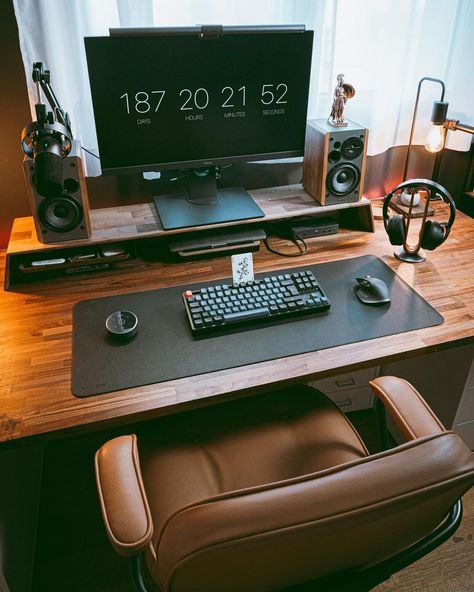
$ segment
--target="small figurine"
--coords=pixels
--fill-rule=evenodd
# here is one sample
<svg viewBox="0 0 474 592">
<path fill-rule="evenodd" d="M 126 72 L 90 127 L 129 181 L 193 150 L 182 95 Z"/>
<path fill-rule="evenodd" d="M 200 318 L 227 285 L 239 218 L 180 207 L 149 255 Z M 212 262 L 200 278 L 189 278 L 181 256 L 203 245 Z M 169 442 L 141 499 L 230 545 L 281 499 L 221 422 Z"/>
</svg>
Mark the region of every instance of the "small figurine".
<svg viewBox="0 0 474 592">
<path fill-rule="evenodd" d="M 350 84 L 344 82 L 344 75 L 340 73 L 337 77 L 337 86 L 335 87 L 332 107 L 328 122 L 332 127 L 344 127 L 348 125 L 344 120 L 344 116 L 343 113 L 346 101 L 355 95 L 355 88 Z"/>
</svg>

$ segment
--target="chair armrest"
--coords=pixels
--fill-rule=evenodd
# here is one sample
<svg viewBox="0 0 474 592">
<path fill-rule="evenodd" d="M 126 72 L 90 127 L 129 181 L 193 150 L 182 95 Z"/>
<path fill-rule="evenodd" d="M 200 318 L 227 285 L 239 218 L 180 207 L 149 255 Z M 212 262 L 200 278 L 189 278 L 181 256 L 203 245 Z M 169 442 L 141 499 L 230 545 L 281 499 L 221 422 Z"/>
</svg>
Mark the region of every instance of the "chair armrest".
<svg viewBox="0 0 474 592">
<path fill-rule="evenodd" d="M 369 382 L 374 395 L 379 398 L 403 434 L 410 440 L 441 433 L 446 431 L 441 422 L 415 388 L 408 381 L 392 376 L 383 376 Z"/>
<path fill-rule="evenodd" d="M 95 456 L 95 467 L 96 479 L 103 518 L 108 536 L 114 548 L 120 555 L 129 556 L 137 554 L 144 550 L 150 542 L 153 532 L 153 526 L 151 514 L 145 491 L 140 469 L 136 435 L 127 435 L 118 437 L 109 441 L 98 450 Z"/>
</svg>

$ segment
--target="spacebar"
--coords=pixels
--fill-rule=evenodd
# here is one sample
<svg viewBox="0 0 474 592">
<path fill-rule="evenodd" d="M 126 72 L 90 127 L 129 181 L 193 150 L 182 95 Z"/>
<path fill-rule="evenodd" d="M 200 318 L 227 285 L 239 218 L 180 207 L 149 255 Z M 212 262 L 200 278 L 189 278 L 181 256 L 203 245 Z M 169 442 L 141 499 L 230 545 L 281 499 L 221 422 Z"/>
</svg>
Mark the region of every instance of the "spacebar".
<svg viewBox="0 0 474 592">
<path fill-rule="evenodd" d="M 224 321 L 225 322 L 231 323 L 249 320 L 257 318 L 265 317 L 270 316 L 270 310 L 266 307 L 256 309 L 247 311 L 243 311 L 235 313 L 231 313 L 223 315 Z"/>
</svg>

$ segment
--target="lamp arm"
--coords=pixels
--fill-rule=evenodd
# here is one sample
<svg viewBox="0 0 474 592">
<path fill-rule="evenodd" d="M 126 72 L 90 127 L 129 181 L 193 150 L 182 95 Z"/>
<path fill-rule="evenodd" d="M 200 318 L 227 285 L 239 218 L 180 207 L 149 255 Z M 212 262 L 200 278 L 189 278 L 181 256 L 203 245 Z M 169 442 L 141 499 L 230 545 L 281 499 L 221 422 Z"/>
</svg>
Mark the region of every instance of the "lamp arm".
<svg viewBox="0 0 474 592">
<path fill-rule="evenodd" d="M 405 162 L 403 177 L 403 181 L 405 181 L 407 176 L 408 166 L 413 137 L 420 95 L 422 83 L 425 81 L 430 81 L 435 82 L 440 84 L 442 88 L 441 94 L 440 101 L 444 101 L 445 87 L 444 83 L 442 80 L 430 77 L 423 77 L 419 82 L 417 92 L 410 133 L 409 141 Z"/>
<path fill-rule="evenodd" d="M 445 127 L 450 130 L 455 131 L 462 131 L 467 133 L 474 134 L 474 127 L 463 123 L 458 120 L 451 120 L 447 119 L 444 124 Z"/>
</svg>

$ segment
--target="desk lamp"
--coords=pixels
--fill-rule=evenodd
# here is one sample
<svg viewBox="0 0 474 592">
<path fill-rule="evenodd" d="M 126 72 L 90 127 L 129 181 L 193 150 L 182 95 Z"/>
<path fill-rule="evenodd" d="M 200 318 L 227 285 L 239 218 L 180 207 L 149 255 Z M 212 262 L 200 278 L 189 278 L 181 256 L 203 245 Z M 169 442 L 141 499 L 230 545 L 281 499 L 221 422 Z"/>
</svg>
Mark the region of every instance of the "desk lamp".
<svg viewBox="0 0 474 592">
<path fill-rule="evenodd" d="M 419 82 L 417 92 L 403 174 L 403 182 L 398 186 L 385 198 L 383 210 L 384 224 L 391 243 L 403 246 L 394 253 L 396 257 L 404 261 L 415 263 L 424 261 L 426 257 L 420 247 L 432 250 L 444 242 L 447 238 L 455 217 L 455 203 L 447 191 L 437 183 L 426 179 L 415 179 L 407 182 L 407 174 L 420 95 L 422 84 L 426 81 L 435 82 L 441 86 L 440 100 L 434 101 L 431 116 L 432 126 L 426 138 L 425 149 L 431 153 L 440 153 L 445 145 L 447 128 L 454 131 L 458 130 L 474 134 L 474 128 L 457 120 L 446 119 L 449 103 L 444 101 L 445 87 L 444 82 L 438 79 L 430 77 L 423 77 Z M 416 216 L 414 208 L 418 205 L 419 196 L 418 189 L 422 189 L 425 194 L 425 204 L 421 212 L 421 228 L 416 246 L 411 246 L 406 242 L 411 219 Z M 429 206 L 429 200 L 442 198 L 450 207 L 449 222 L 426 221 L 427 216 L 433 213 Z M 402 215 L 388 217 L 388 208 L 392 199 L 396 194 L 399 201 L 408 207 L 408 211 Z M 436 180 L 438 176 L 440 159 L 438 154 L 435 163 L 432 176 Z M 401 211 L 393 203 L 394 210 Z"/>
<path fill-rule="evenodd" d="M 439 152 L 444 146 L 444 141 L 439 145 L 439 135 L 437 135 L 437 131 L 442 125 L 445 120 L 448 106 L 448 103 L 444 101 L 445 87 L 444 82 L 438 79 L 430 77 L 423 77 L 419 82 L 417 92 L 411 127 L 404 168 L 403 181 L 406 181 L 414 131 L 418 108 L 421 89 L 423 82 L 428 81 L 438 83 L 441 87 L 441 95 L 439 100 L 434 102 L 431 117 L 431 121 L 433 126 L 428 135 L 429 136 L 430 148 L 428 148 L 428 136 L 425 148 L 431 152 Z"/>
<path fill-rule="evenodd" d="M 415 124 L 417 113 L 421 87 L 424 81 L 431 81 L 439 84 L 442 90 L 440 100 L 434 101 L 430 120 L 432 125 L 427 135 L 425 143 L 425 149 L 431 153 L 440 153 L 445 146 L 446 140 L 446 130 L 459 131 L 474 134 L 474 127 L 460 122 L 459 120 L 451 119 L 446 119 L 449 103 L 444 101 L 445 87 L 444 82 L 438 79 L 430 77 L 423 77 L 419 82 L 417 92 L 407 152 L 404 169 L 403 182 L 407 177 L 408 166 Z M 440 160 L 437 157 L 433 173 L 433 180 L 436 181 L 438 176 Z"/>
</svg>

